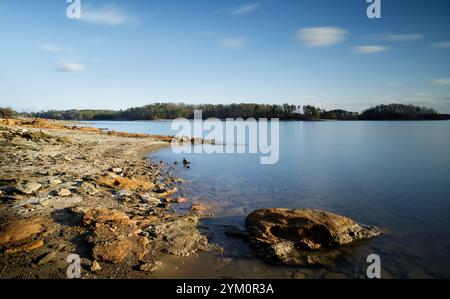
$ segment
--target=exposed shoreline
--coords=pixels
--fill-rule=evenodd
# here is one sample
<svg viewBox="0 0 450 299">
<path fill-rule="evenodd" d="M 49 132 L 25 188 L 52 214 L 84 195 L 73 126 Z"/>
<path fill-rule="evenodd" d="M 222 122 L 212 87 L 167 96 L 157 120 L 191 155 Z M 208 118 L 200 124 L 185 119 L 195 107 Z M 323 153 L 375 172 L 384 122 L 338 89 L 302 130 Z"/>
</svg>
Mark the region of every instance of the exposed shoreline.
<svg viewBox="0 0 450 299">
<path fill-rule="evenodd" d="M 0 278 L 66 278 L 67 258 L 70 254 L 77 254 L 81 257 L 82 278 L 152 278 L 155 272 L 168 270 L 165 260 L 193 255 L 214 248 L 197 228 L 197 223 L 202 217 L 197 212 L 203 210 L 177 194 L 177 186 L 182 180 L 174 177 L 162 164 L 150 161 L 147 157 L 149 153 L 170 146 L 173 137 L 117 132 L 106 132 L 93 128 L 72 126 L 73 122 L 34 120 L 0 120 L 0 200 L 0 217 L 1 221 L 0 240 Z M 184 212 L 174 212 L 173 205 L 180 205 Z"/>
</svg>

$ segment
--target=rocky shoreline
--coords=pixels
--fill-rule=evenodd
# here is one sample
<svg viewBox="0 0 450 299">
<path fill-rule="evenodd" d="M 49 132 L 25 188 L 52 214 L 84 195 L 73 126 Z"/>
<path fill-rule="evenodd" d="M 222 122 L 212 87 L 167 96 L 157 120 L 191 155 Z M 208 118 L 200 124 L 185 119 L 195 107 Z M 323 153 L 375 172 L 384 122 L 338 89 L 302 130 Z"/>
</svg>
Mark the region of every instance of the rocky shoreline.
<svg viewBox="0 0 450 299">
<path fill-rule="evenodd" d="M 68 258 L 74 254 L 80 258 L 81 278 L 157 278 L 184 263 L 186 258 L 204 252 L 223 255 L 222 248 L 210 242 L 214 237 L 207 235 L 208 229 L 198 223 L 208 217 L 208 209 L 200 203 L 191 201 L 179 190 L 183 180 L 172 175 L 171 169 L 176 166 L 150 161 L 147 157 L 149 152 L 170 146 L 171 142 L 184 143 L 206 143 L 202 140 L 109 131 L 77 126 L 73 123 L 36 119 L 0 120 L 0 278 L 67 278 Z M 359 224 L 348 217 L 311 209 L 261 209 L 247 216 L 245 229 L 229 225 L 224 233 L 229 237 L 237 237 L 253 250 L 254 256 L 270 263 L 293 267 L 328 266 L 343 253 L 340 248 L 379 236 L 381 232 L 378 228 Z M 175 163 L 188 168 L 190 162 L 185 159 Z"/>
<path fill-rule="evenodd" d="M 202 216 L 198 212 L 198 204 L 189 202 L 178 194 L 177 185 L 181 183 L 181 179 L 174 177 L 163 163 L 153 163 L 145 156 L 150 152 L 170 145 L 172 137 L 102 131 L 97 129 L 74 126 L 73 123 L 39 120 L 0 120 L 0 278 L 66 278 L 67 257 L 72 254 L 81 256 L 82 278 L 128 278 L 151 277 L 153 272 L 164 266 L 165 259 L 170 256 L 188 256 L 215 248 L 198 229 L 198 223 Z M 175 212 L 173 205 L 184 205 L 185 212 Z"/>
</svg>

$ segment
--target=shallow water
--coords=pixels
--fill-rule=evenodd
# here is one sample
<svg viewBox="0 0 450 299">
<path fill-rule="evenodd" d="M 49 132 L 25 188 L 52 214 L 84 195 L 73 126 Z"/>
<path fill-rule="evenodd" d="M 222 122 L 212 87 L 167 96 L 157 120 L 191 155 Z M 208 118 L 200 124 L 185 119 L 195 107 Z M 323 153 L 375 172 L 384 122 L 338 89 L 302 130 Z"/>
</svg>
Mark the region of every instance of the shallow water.
<svg viewBox="0 0 450 299">
<path fill-rule="evenodd" d="M 436 122 L 280 122 L 280 159 L 276 165 L 260 165 L 259 155 L 245 154 L 174 154 L 170 148 L 151 154 L 152 158 L 170 163 L 182 160 L 184 156 L 192 162 L 191 169 L 175 166 L 174 173 L 185 180 L 181 190 L 187 197 L 210 206 L 215 217 L 205 222 L 211 240 L 224 246 L 224 253 L 202 254 L 177 270 L 170 272 L 173 277 L 245 277 L 249 278 L 292 277 L 364 277 L 367 268 L 366 257 L 373 253 L 380 255 L 382 260 L 383 278 L 450 278 L 450 121 Z M 317 208 L 349 216 L 362 223 L 380 226 L 388 232 L 384 236 L 344 249 L 344 255 L 329 267 L 298 268 L 269 265 L 256 259 L 244 243 L 224 236 L 222 225 L 237 223 L 242 225 L 246 215 L 256 209 L 271 207 L 304 208 Z M 170 128 L 170 122 L 93 122 L 92 126 L 136 133 L 175 134 Z"/>
</svg>

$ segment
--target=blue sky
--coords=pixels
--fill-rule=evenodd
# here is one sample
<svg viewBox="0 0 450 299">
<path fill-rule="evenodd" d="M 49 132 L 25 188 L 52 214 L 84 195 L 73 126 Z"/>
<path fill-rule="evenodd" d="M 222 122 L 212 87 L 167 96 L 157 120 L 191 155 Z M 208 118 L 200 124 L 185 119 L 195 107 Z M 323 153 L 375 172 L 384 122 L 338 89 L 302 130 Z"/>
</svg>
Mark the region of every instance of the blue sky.
<svg viewBox="0 0 450 299">
<path fill-rule="evenodd" d="M 450 1 L 382 0 L 382 19 L 369 19 L 366 14 L 367 0 L 291 0 L 129 0 L 125 1 L 81 0 L 81 20 L 73 20 L 66 17 L 67 0 L 0 0 L 0 106 L 9 106 L 19 110 L 32 110 L 82 108 L 97 108 L 118 109 L 158 102 L 221 103 L 243 102 L 307 104 L 317 105 L 323 108 L 343 108 L 356 111 L 381 103 L 407 103 L 430 106 L 444 113 L 450 113 Z"/>
</svg>

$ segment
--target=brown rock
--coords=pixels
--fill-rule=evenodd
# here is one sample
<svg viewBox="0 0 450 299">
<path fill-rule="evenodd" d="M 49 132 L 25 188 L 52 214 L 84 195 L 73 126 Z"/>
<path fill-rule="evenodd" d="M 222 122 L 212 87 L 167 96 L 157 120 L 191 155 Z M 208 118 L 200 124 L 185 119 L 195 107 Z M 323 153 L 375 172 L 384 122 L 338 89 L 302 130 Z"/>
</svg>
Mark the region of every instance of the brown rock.
<svg viewBox="0 0 450 299">
<path fill-rule="evenodd" d="M 175 202 L 178 203 L 187 203 L 189 200 L 187 198 L 183 197 L 179 197 L 175 199 Z"/>
<path fill-rule="evenodd" d="M 178 188 L 174 188 L 172 189 L 167 191 L 160 194 L 159 196 L 162 198 L 166 198 L 178 192 Z"/>
<path fill-rule="evenodd" d="M 143 259 L 147 253 L 147 246 L 149 243 L 148 239 L 146 238 L 134 235 L 124 239 L 118 239 L 110 241 L 103 242 L 99 242 L 94 246 L 93 253 L 93 257 L 99 260 L 115 264 L 123 262 L 127 257 L 131 254 L 135 256 L 139 259 Z"/>
<path fill-rule="evenodd" d="M 148 263 L 147 263 L 140 265 L 139 269 L 144 272 L 152 273 L 156 271 L 162 264 L 160 261 L 154 261 L 156 262 Z"/>
<path fill-rule="evenodd" d="M 254 246 L 259 252 L 268 257 L 274 257 L 286 264 L 298 265 L 319 264 L 328 264 L 340 254 L 336 250 L 332 250 L 359 240 L 370 239 L 380 234 L 380 231 L 374 227 L 362 226 L 351 219 L 346 217 L 327 212 L 309 209 L 262 209 L 254 212 L 247 217 L 246 222 L 246 228 L 254 242 L 259 246 Z"/>
<path fill-rule="evenodd" d="M 196 204 L 194 203 L 191 207 L 190 211 L 197 213 L 202 213 L 206 211 L 207 209 L 208 208 L 201 204 Z"/>
<path fill-rule="evenodd" d="M 7 255 L 22 253 L 30 252 L 38 249 L 44 246 L 44 244 L 43 240 L 39 240 L 34 242 L 33 242 L 19 246 L 12 248 L 6 250 L 5 253 Z"/>
<path fill-rule="evenodd" d="M 31 220 L 19 220 L 12 223 L 6 226 L 0 233 L 0 247 L 8 246 L 11 244 L 15 244 L 19 243 L 19 245 L 23 244 L 44 231 L 45 229 L 42 224 L 42 219 L 33 219 Z"/>
<path fill-rule="evenodd" d="M 130 219 L 125 213 L 116 210 L 100 209 L 94 209 L 85 213 L 83 219 L 84 224 L 92 226 L 93 230 L 92 234 L 87 240 L 94 245 L 93 250 L 93 257 L 97 260 L 116 264 L 123 262 L 130 254 L 138 259 L 143 259 L 147 253 L 147 246 L 149 242 L 147 238 L 138 235 L 139 231 L 136 221 Z"/>
<path fill-rule="evenodd" d="M 63 189 L 58 192 L 58 196 L 63 197 L 67 197 L 72 195 L 71 191 L 67 189 Z"/>
<path fill-rule="evenodd" d="M 103 209 L 93 209 L 84 213 L 83 220 L 84 225 L 95 225 L 97 226 L 102 224 L 113 223 L 123 225 L 129 225 L 133 223 L 129 218 L 127 214 L 123 212 L 117 210 Z"/>
<path fill-rule="evenodd" d="M 154 188 L 154 184 L 143 180 L 127 178 L 110 174 L 110 175 L 100 177 L 97 181 L 98 184 L 104 186 L 116 189 L 127 190 L 131 191 L 136 190 L 149 190 Z"/>
<path fill-rule="evenodd" d="M 94 261 L 92 264 L 91 269 L 92 272 L 98 272 L 102 270 L 102 267 L 100 265 L 98 261 Z"/>
<path fill-rule="evenodd" d="M 334 248 L 351 243 L 357 240 L 369 239 L 380 234 L 379 230 L 373 227 L 362 226 L 349 218 L 331 213 L 322 211 L 307 209 L 297 209 L 293 210 L 285 209 L 267 209 L 254 212 L 246 218 L 246 228 L 253 227 L 259 230 L 262 234 L 258 237 L 270 243 L 281 241 L 279 240 L 291 241 L 300 247 L 313 250 L 324 248 Z"/>
</svg>

